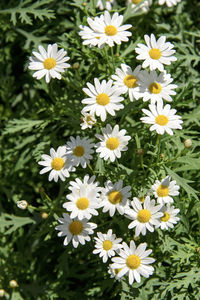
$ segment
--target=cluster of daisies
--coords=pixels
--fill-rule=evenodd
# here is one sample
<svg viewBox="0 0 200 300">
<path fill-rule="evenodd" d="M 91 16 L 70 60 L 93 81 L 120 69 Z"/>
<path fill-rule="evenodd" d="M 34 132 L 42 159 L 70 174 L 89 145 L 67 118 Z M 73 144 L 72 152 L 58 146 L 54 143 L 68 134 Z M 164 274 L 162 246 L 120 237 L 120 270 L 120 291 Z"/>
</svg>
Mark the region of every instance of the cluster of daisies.
<svg viewBox="0 0 200 300">
<path fill-rule="evenodd" d="M 94 78 L 94 84 L 87 82 L 87 87 L 82 89 L 87 96 L 82 101 L 83 107 L 82 112 L 82 122 L 81 129 L 91 128 L 96 122 L 96 116 L 100 118 L 103 123 L 106 119 L 108 114 L 115 116 L 115 112 L 124 108 L 124 97 L 121 95 L 128 94 L 131 102 L 140 98 L 145 102 L 150 100 L 149 110 L 141 109 L 146 116 L 140 118 L 143 123 L 151 124 L 150 131 L 156 130 L 157 134 L 162 134 L 167 133 L 173 136 L 173 129 L 182 129 L 182 121 L 180 116 L 176 114 L 176 110 L 171 108 L 169 104 L 164 105 L 163 100 L 170 102 L 174 101 L 171 96 L 177 93 L 173 90 L 178 87 L 173 82 L 172 76 L 164 70 L 164 65 L 169 65 L 176 60 L 174 46 L 170 42 L 166 42 L 166 36 L 161 36 L 157 41 L 153 33 L 149 36 L 145 34 L 144 38 L 147 45 L 139 43 L 135 49 L 137 55 L 136 59 L 143 60 L 142 65 L 137 66 L 134 70 L 129 66 L 121 63 L 121 67 L 116 69 L 116 73 L 112 75 L 108 81 L 104 80 L 101 83 L 98 78 Z M 122 41 L 127 41 L 132 32 L 127 31 L 132 25 L 122 25 L 123 17 L 116 12 L 112 16 L 106 11 L 98 17 L 93 18 L 87 18 L 88 26 L 80 26 L 81 30 L 79 33 L 83 40 L 83 45 L 97 46 L 101 48 L 108 44 L 111 48 L 115 44 L 121 44 Z M 57 44 L 49 45 L 47 51 L 41 46 L 39 46 L 40 53 L 33 52 L 34 56 L 30 58 L 29 68 L 37 71 L 32 75 L 38 79 L 45 76 L 48 83 L 51 77 L 61 79 L 60 73 L 64 72 L 64 69 L 70 66 L 66 61 L 70 60 L 63 48 L 58 51 Z M 149 70 L 142 70 L 149 67 Z M 156 72 L 158 68 L 159 74 Z"/>
<path fill-rule="evenodd" d="M 87 129 L 96 124 L 96 117 L 100 117 L 103 123 L 106 119 L 108 114 L 115 117 L 115 112 L 124 108 L 124 95 L 128 95 L 131 102 L 142 98 L 144 102 L 150 100 L 149 110 L 145 109 L 141 110 L 147 116 L 140 119 L 144 123 L 151 124 L 150 130 L 156 130 L 158 134 L 173 134 L 172 129 L 181 129 L 181 117 L 176 115 L 176 111 L 168 104 L 164 106 L 163 100 L 171 102 L 177 86 L 173 82 L 171 75 L 164 70 L 164 65 L 169 65 L 176 60 L 174 46 L 170 42 L 166 42 L 166 36 L 161 36 L 157 41 L 154 34 L 144 36 L 146 44 L 138 44 L 135 50 L 138 55 L 136 58 L 143 61 L 142 65 L 138 65 L 134 70 L 126 64 L 122 64 L 111 77 L 108 81 L 104 80 L 100 82 L 98 78 L 94 78 L 94 84 L 88 82 L 83 91 L 88 97 L 82 100 L 83 107 L 81 129 Z M 122 179 L 117 182 L 106 181 L 104 187 L 100 187 L 94 176 L 85 175 L 83 181 L 78 178 L 69 182 L 69 193 L 63 207 L 67 211 L 58 220 L 60 224 L 55 229 L 59 231 L 58 236 L 64 236 L 64 245 L 68 245 L 72 241 L 74 248 L 78 247 L 79 243 L 83 245 L 90 239 L 98 225 L 89 221 L 91 217 L 99 215 L 99 209 L 113 217 L 118 213 L 131 221 L 127 228 L 135 230 L 135 237 L 146 235 L 147 231 L 153 232 L 155 228 L 167 229 L 173 228 L 179 219 L 177 215 L 180 210 L 171 205 L 174 201 L 172 197 L 179 194 L 179 186 L 168 176 L 161 181 L 157 180 L 145 197 L 134 197 L 131 202 L 131 186 L 124 186 Z M 83 168 L 89 167 L 95 151 L 99 153 L 99 157 L 114 162 L 116 158 L 120 159 L 122 150 L 126 152 L 128 143 L 131 138 L 124 129 L 120 129 L 117 124 L 113 127 L 108 123 L 101 129 L 103 133 L 94 135 L 100 141 L 94 144 L 92 139 L 78 136 L 70 138 L 64 146 L 60 146 L 57 150 L 50 148 L 50 155 L 42 154 L 42 160 L 38 162 L 43 168 L 39 174 L 49 173 L 49 181 L 53 180 L 57 182 L 60 178 L 63 182 L 70 176 L 70 172 L 74 172 L 79 165 Z M 111 258 L 112 262 L 109 266 L 109 274 L 119 280 L 127 274 L 131 285 L 134 280 L 140 283 L 142 275 L 147 278 L 153 274 L 154 269 L 151 265 L 155 260 L 149 256 L 153 250 L 147 248 L 147 243 L 142 243 L 137 247 L 132 239 L 129 246 L 113 233 L 112 229 L 108 229 L 107 233 L 97 232 L 97 236 L 92 239 L 95 243 L 93 253 L 99 255 L 105 264 Z M 83 44 L 92 47 L 98 46 L 101 50 L 107 45 L 111 47 L 122 42 L 127 42 L 132 33 L 127 31 L 132 25 L 122 25 L 123 17 L 116 12 L 112 16 L 106 11 L 95 19 L 87 18 L 88 26 L 81 25 L 79 34 L 83 40 Z M 39 53 L 35 51 L 30 59 L 29 69 L 37 71 L 32 75 L 38 79 L 45 77 L 47 83 L 53 78 L 61 79 L 61 75 L 70 65 L 66 62 L 70 59 L 64 49 L 58 50 L 57 44 L 48 45 L 47 51 L 39 45 Z M 151 200 L 153 192 L 155 200 Z M 115 1 L 109 1 L 111 5 Z"/>
<path fill-rule="evenodd" d="M 156 181 L 146 197 L 134 198 L 130 202 L 131 192 L 131 186 L 123 186 L 122 179 L 115 183 L 107 181 L 104 187 L 100 187 L 98 182 L 95 182 L 95 175 L 90 178 L 87 174 L 82 181 L 78 178 L 74 181 L 69 182 L 69 189 L 70 193 L 65 197 L 69 200 L 62 205 L 67 211 L 63 214 L 63 218 L 58 219 L 60 225 L 56 226 L 56 230 L 60 231 L 57 236 L 64 237 L 64 245 L 68 245 L 72 241 L 73 246 L 77 248 L 79 243 L 83 245 L 88 241 L 90 241 L 95 229 L 97 228 L 97 224 L 90 222 L 91 217 L 99 215 L 99 208 L 103 213 L 107 213 L 112 217 L 118 213 L 131 220 L 128 229 L 135 229 L 135 237 L 142 235 L 146 235 L 147 231 L 153 232 L 155 227 L 163 229 L 173 228 L 179 219 L 177 216 L 179 209 L 175 209 L 171 204 L 175 200 L 171 197 L 179 195 L 179 186 L 168 176 L 161 181 Z M 94 244 L 93 254 L 98 254 L 104 264 L 111 258 L 113 263 L 108 265 L 108 270 L 111 276 L 119 280 L 123 275 L 128 275 L 129 279 L 129 284 L 132 284 L 134 280 L 140 283 L 142 275 L 147 278 L 153 274 L 154 268 L 150 266 L 155 260 L 149 256 L 153 250 L 146 250 L 148 244 L 142 243 L 137 247 L 132 239 L 129 246 L 115 235 L 110 228 L 107 233 L 97 232 L 97 236 L 93 238 Z M 150 200 L 150 193 L 153 193 L 156 200 Z"/>
</svg>

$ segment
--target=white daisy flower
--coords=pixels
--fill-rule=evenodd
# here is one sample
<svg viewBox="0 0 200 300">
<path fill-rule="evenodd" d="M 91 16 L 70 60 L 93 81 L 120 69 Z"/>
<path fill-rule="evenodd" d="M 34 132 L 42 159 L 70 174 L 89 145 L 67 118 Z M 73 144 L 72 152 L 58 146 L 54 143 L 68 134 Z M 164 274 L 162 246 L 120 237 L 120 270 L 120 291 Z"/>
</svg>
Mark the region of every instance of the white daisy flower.
<svg viewBox="0 0 200 300">
<path fill-rule="evenodd" d="M 153 125 L 150 127 L 150 131 L 156 130 L 157 133 L 162 135 L 166 132 L 171 135 L 173 135 L 173 133 L 172 129 L 182 129 L 181 123 L 182 125 L 183 121 L 179 119 L 181 119 L 181 116 L 176 115 L 176 110 L 170 108 L 172 107 L 168 104 L 163 107 L 163 103 L 164 102 L 161 101 L 157 102 L 157 106 L 154 104 L 149 105 L 150 110 L 144 109 L 141 110 L 147 115 L 147 117 L 143 117 L 139 119 L 144 123 L 151 124 Z"/>
<path fill-rule="evenodd" d="M 170 65 L 172 61 L 176 61 L 178 59 L 174 56 L 171 56 L 177 51 L 173 50 L 172 50 L 174 46 L 171 42 L 166 42 L 166 36 L 162 36 L 156 41 L 154 34 L 151 34 L 151 36 L 145 35 L 144 38 L 146 42 L 147 46 L 139 43 L 135 49 L 136 53 L 139 54 L 136 58 L 139 60 L 144 60 L 142 67 L 145 68 L 149 66 L 150 70 L 159 69 L 161 72 L 165 70 L 163 64 L 166 65 Z"/>
<path fill-rule="evenodd" d="M 114 81 L 114 85 L 116 89 L 120 94 L 124 94 L 129 93 L 130 100 L 132 103 L 134 99 L 137 100 L 141 97 L 140 92 L 140 87 L 139 89 L 140 81 L 139 76 L 140 74 L 141 66 L 138 66 L 132 71 L 131 67 L 125 64 L 121 64 L 121 69 L 119 68 L 116 69 L 116 75 L 113 75 L 111 76 Z"/>
<path fill-rule="evenodd" d="M 129 148 L 127 147 L 128 141 L 132 138 L 129 136 L 125 136 L 126 132 L 126 130 L 125 129 L 119 130 L 119 125 L 115 125 L 113 129 L 112 128 L 110 124 L 107 124 L 105 128 L 102 128 L 102 131 L 103 135 L 96 134 L 95 136 L 99 139 L 100 139 L 100 141 L 97 145 L 97 147 L 96 152 L 100 152 L 100 158 L 104 158 L 104 160 L 108 160 L 108 158 L 113 162 L 115 161 L 116 157 L 119 158 L 121 157 L 121 151 L 125 151 Z"/>
<path fill-rule="evenodd" d="M 81 129 L 84 130 L 88 128 L 92 129 L 90 128 L 92 128 L 95 123 L 96 125 L 96 119 L 94 115 L 94 114 L 89 113 L 85 112 L 82 111 L 81 113 L 82 115 L 81 122 L 80 126 L 81 124 Z"/>
<path fill-rule="evenodd" d="M 113 8 L 111 7 L 114 6 L 118 3 L 114 0 L 106 0 L 105 2 L 105 6 L 102 0 L 98 0 L 96 6 L 98 8 L 101 10 L 104 10 L 105 9 L 109 11 Z"/>
<path fill-rule="evenodd" d="M 152 4 L 152 0 L 145 0 L 143 3 L 143 0 L 128 0 L 127 3 L 128 4 L 132 3 L 131 7 L 134 9 L 134 12 L 140 11 L 141 10 L 143 12 L 147 12 Z"/>
<path fill-rule="evenodd" d="M 160 227 L 163 231 L 164 229 L 168 230 L 170 228 L 174 228 L 174 224 L 178 224 L 177 223 L 180 219 L 181 218 L 175 216 L 180 212 L 180 209 L 175 209 L 174 206 L 170 206 L 170 204 L 165 205 L 167 206 L 163 206 L 161 211 L 164 213 L 163 217 L 161 217 L 160 222 L 160 223 L 157 227 L 157 228 Z"/>
<path fill-rule="evenodd" d="M 87 18 L 87 21 L 90 27 L 80 25 L 80 29 L 82 29 L 79 34 L 84 40 L 83 45 L 89 45 L 94 46 L 98 45 L 99 48 L 101 48 L 105 45 L 103 44 L 107 44 L 111 47 L 113 47 L 115 43 L 119 45 L 123 42 L 127 42 L 128 41 L 128 37 L 132 35 L 130 31 L 125 31 L 133 26 L 129 24 L 127 25 L 121 25 L 123 21 L 123 16 L 118 14 L 116 11 L 113 15 L 111 19 L 111 17 L 108 11 L 105 11 L 104 14 L 100 15 L 100 17 L 95 17 L 94 20 L 91 18 Z"/>
<path fill-rule="evenodd" d="M 101 121 L 105 121 L 107 116 L 107 113 L 112 114 L 110 115 L 115 116 L 115 111 L 117 111 L 124 108 L 124 104 L 119 103 L 125 99 L 123 97 L 119 97 L 120 93 L 116 90 L 114 86 L 112 86 L 113 82 L 111 79 L 107 83 L 104 79 L 100 84 L 100 82 L 96 77 L 94 80 L 94 85 L 93 85 L 88 82 L 87 84 L 88 88 L 83 88 L 83 90 L 89 97 L 82 100 L 82 104 L 87 104 L 83 109 L 82 111 L 85 112 L 89 111 L 91 115 L 92 114 L 95 114 L 94 113 L 101 118 Z"/>
<path fill-rule="evenodd" d="M 101 192 L 102 188 L 97 186 L 99 185 L 99 182 L 95 182 L 96 177 L 94 175 L 90 178 L 88 174 L 86 176 L 85 174 L 83 181 L 78 178 L 75 179 L 75 181 L 70 181 L 69 183 L 70 185 L 68 189 L 72 191 L 73 189 L 80 190 L 82 186 L 83 187 L 86 189 L 94 190 L 97 193 Z M 97 196 L 99 196 L 98 194 Z"/>
<path fill-rule="evenodd" d="M 114 269 L 111 267 L 111 263 L 108 267 L 108 273 L 110 274 L 110 278 L 114 278 L 118 281 L 122 281 L 120 280 L 122 279 L 117 276 L 121 269 L 122 268 L 118 269 Z"/>
<path fill-rule="evenodd" d="M 62 73 L 66 70 L 63 70 L 70 67 L 70 65 L 66 62 L 71 58 L 66 56 L 67 52 L 63 50 L 65 49 L 60 49 L 58 52 L 58 47 L 56 43 L 52 45 L 50 44 L 48 45 L 47 52 L 42 46 L 38 46 L 39 52 L 33 52 L 33 56 L 30 57 L 30 62 L 28 68 L 32 70 L 37 70 L 34 74 L 33 72 L 33 77 L 35 77 L 38 79 L 45 77 L 46 82 L 49 83 L 51 78 L 54 78 L 61 79 L 61 77 L 60 73 Z"/>
<path fill-rule="evenodd" d="M 146 101 L 151 100 L 151 104 L 155 104 L 156 102 L 161 101 L 164 99 L 167 101 L 171 102 L 173 100 L 171 96 L 172 95 L 176 95 L 176 92 L 173 90 L 178 86 L 174 84 L 171 84 L 173 80 L 173 79 L 170 74 L 166 74 L 166 72 L 163 72 L 158 75 L 155 71 L 150 71 L 150 73 L 149 74 L 146 70 L 142 72 L 140 72 L 140 97 L 144 97 L 143 98 L 144 103 Z"/>
<path fill-rule="evenodd" d="M 172 203 L 174 202 L 173 198 L 170 196 L 175 196 L 179 195 L 179 192 L 180 186 L 176 185 L 176 181 L 175 180 L 171 181 L 171 177 L 170 176 L 166 176 L 162 181 L 156 180 L 155 184 L 154 185 L 153 184 L 151 188 L 153 191 L 154 196 L 157 198 L 157 202 L 161 204 Z"/>
<path fill-rule="evenodd" d="M 76 218 L 76 217 L 80 220 L 84 219 L 85 218 L 89 220 L 92 216 L 93 215 L 97 216 L 98 214 L 97 210 L 95 209 L 99 208 L 99 201 L 97 197 L 98 195 L 94 189 L 85 188 L 84 186 L 81 186 L 80 189 L 72 188 L 72 193 L 67 195 L 66 197 L 69 201 L 64 203 L 63 206 L 66 210 L 71 212 L 70 217 L 72 218 Z"/>
<path fill-rule="evenodd" d="M 66 148 L 65 146 L 61 146 L 55 151 L 52 147 L 50 150 L 50 156 L 45 154 L 42 155 L 43 162 L 42 160 L 37 163 L 45 167 L 40 171 L 40 175 L 50 171 L 49 177 L 49 181 L 53 180 L 57 182 L 59 177 L 62 181 L 65 181 L 65 178 L 70 176 L 69 172 L 71 172 L 75 171 L 75 169 L 72 165 L 71 161 L 68 159 L 66 159 Z"/>
<path fill-rule="evenodd" d="M 94 152 L 93 148 L 95 144 L 90 142 L 92 142 L 91 138 L 90 140 L 85 137 L 82 139 L 78 136 L 75 138 L 71 136 L 70 139 L 72 141 L 67 142 L 66 145 L 66 155 L 67 159 L 71 161 L 74 166 L 78 166 L 81 164 L 82 167 L 85 168 L 92 158 L 92 155 Z"/>
<path fill-rule="evenodd" d="M 121 269 L 117 275 L 120 278 L 126 274 L 128 273 L 129 279 L 129 283 L 131 286 L 135 279 L 139 284 L 141 280 L 141 275 L 147 278 L 151 275 L 153 274 L 154 268 L 148 264 L 152 264 L 155 260 L 154 258 L 148 257 L 152 252 L 152 249 L 146 250 L 147 245 L 146 243 L 142 243 L 136 248 L 135 242 L 131 240 L 130 244 L 130 248 L 124 241 L 123 244 L 123 249 L 120 249 L 119 257 L 115 257 L 111 259 L 114 263 L 110 266 L 114 269 Z"/>
<path fill-rule="evenodd" d="M 176 5 L 180 2 L 182 1 L 180 0 L 158 0 L 159 5 L 161 5 L 165 4 L 169 7 L 175 6 Z"/>
<path fill-rule="evenodd" d="M 104 214 L 105 212 L 109 211 L 109 214 L 112 218 L 115 213 L 116 209 L 121 215 L 124 214 L 125 210 L 126 207 L 129 206 L 129 199 L 128 199 L 131 195 L 130 191 L 131 187 L 127 186 L 123 187 L 123 182 L 124 181 L 120 180 L 118 182 L 114 184 L 110 181 L 105 182 L 105 188 L 102 188 L 101 195 L 101 200 L 100 204 L 103 209 Z"/>
<path fill-rule="evenodd" d="M 159 225 L 160 221 L 159 218 L 163 216 L 163 214 L 160 210 L 162 206 L 161 204 L 159 205 L 155 205 L 155 200 L 150 200 L 150 196 L 146 196 L 144 202 L 142 203 L 138 198 L 134 197 L 132 202 L 131 203 L 133 209 L 129 208 L 125 210 L 126 215 L 128 218 L 134 220 L 129 224 L 128 228 L 131 229 L 135 227 L 136 227 L 135 231 L 135 235 L 136 237 L 140 235 L 140 232 L 142 235 L 146 235 L 146 230 L 148 230 L 151 232 L 155 231 L 154 230 L 154 225 Z"/>
<path fill-rule="evenodd" d="M 89 236 L 89 235 L 94 234 L 94 229 L 98 226 L 94 223 L 88 222 L 87 218 L 82 220 L 81 221 L 76 218 L 77 219 L 71 219 L 68 214 L 64 213 L 63 214 L 63 218 L 58 218 L 58 222 L 62 224 L 55 227 L 55 229 L 60 231 L 57 236 L 61 237 L 66 236 L 64 240 L 64 246 L 68 245 L 72 239 L 72 241 L 73 247 L 77 248 L 79 244 L 79 243 L 83 245 L 84 245 L 86 241 L 90 241 L 91 240 Z"/>
<path fill-rule="evenodd" d="M 104 263 L 106 263 L 108 259 L 109 258 L 115 255 L 115 252 L 122 248 L 122 245 L 120 244 L 122 240 L 121 238 L 116 238 L 116 235 L 112 233 L 112 229 L 109 229 L 107 233 L 108 234 L 102 234 L 101 232 L 97 232 L 98 239 L 97 237 L 93 238 L 96 240 L 95 247 L 96 249 L 92 252 L 95 254 L 99 254 L 99 257 L 102 257 Z"/>
</svg>

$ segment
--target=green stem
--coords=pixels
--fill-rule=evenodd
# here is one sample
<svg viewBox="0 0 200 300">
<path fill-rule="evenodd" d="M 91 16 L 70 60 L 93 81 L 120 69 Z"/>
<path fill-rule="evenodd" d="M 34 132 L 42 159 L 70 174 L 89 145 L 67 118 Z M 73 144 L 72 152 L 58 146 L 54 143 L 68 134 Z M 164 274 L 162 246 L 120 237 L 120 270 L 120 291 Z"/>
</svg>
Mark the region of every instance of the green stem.
<svg viewBox="0 0 200 300">
<path fill-rule="evenodd" d="M 88 164 L 89 169 L 92 171 L 93 175 L 95 175 L 95 173 L 91 165 L 92 164 Z"/>
<path fill-rule="evenodd" d="M 158 135 L 156 145 L 158 145 L 158 149 L 157 154 L 156 165 L 159 161 L 160 155 L 160 148 L 161 144 L 160 141 L 161 135 Z"/>
</svg>

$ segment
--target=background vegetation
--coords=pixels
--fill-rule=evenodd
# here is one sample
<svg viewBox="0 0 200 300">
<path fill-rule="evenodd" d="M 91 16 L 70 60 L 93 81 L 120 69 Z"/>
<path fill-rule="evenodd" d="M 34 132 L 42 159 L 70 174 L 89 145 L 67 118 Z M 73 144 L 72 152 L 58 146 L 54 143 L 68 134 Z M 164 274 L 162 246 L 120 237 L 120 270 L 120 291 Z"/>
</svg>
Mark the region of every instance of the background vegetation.
<svg viewBox="0 0 200 300">
<path fill-rule="evenodd" d="M 159 6 L 156 0 L 147 14 L 132 14 L 123 1 L 119 1 L 118 11 L 125 16 L 125 22 L 133 25 L 132 36 L 129 42 L 115 48 L 113 57 L 109 54 L 108 62 L 103 50 L 82 46 L 82 41 L 78 34 L 80 24 L 86 24 L 87 15 L 96 15 L 92 1 L 43 0 L 39 1 L 27 0 L 0 0 L 0 99 L 1 134 L 0 227 L 0 288 L 6 291 L 6 299 L 18 300 L 77 299 L 137 299 L 159 299 L 187 300 L 200 298 L 200 247 L 200 205 L 198 194 L 200 178 L 199 141 L 200 111 L 199 107 L 200 87 L 200 77 L 198 72 L 200 65 L 200 28 L 200 1 L 183 0 L 175 7 Z M 91 173 L 90 169 L 84 170 L 80 168 L 63 184 L 50 183 L 47 176 L 38 174 L 40 169 L 37 163 L 43 153 L 48 153 L 50 148 L 65 144 L 71 135 L 87 136 L 94 139 L 95 132 L 100 132 L 100 127 L 82 132 L 80 126 L 81 100 L 85 97 L 82 88 L 95 77 L 108 79 L 123 61 L 134 68 L 137 64 L 134 48 L 138 42 L 143 42 L 143 35 L 152 33 L 167 36 L 167 40 L 175 44 L 177 61 L 167 68 L 178 87 L 172 106 L 184 120 L 183 130 L 177 131 L 173 137 L 166 135 L 162 136 L 160 153 L 156 143 L 156 133 L 150 133 L 148 127 L 140 122 L 141 109 L 148 105 L 140 100 L 132 103 L 126 98 L 125 109 L 118 112 L 115 118 L 109 118 L 105 121 L 113 125 L 118 123 L 121 128 L 125 128 L 132 137 L 127 153 L 116 163 L 103 162 L 96 154 L 91 163 L 101 184 L 108 179 L 115 181 L 123 179 L 126 185 L 132 185 L 132 195 L 137 196 L 141 189 L 144 194 L 156 179 L 160 179 L 169 174 L 181 187 L 180 197 L 176 197 L 175 206 L 180 208 L 180 221 L 173 230 L 164 233 L 160 230 L 141 238 L 140 242 L 147 241 L 148 247 L 153 249 L 153 257 L 156 258 L 155 273 L 148 279 L 143 279 L 140 284 L 135 283 L 130 287 L 124 280 L 122 284 L 110 278 L 105 265 L 100 258 L 92 254 L 93 241 L 75 249 L 70 245 L 64 248 L 62 239 L 58 238 L 54 228 L 63 211 L 62 204 L 65 200 L 69 180 Z M 52 80 L 48 86 L 43 79 L 39 81 L 32 78 L 32 73 L 27 69 L 29 57 L 39 44 L 44 46 L 55 42 L 67 51 L 70 58 L 71 68 L 64 73 L 62 80 Z M 127 231 L 128 220 L 118 215 L 111 219 L 106 213 L 92 219 L 98 224 L 98 230 L 105 232 L 112 227 L 116 234 L 128 242 L 133 238 L 133 231 Z M 28 210 L 22 211 L 16 206 L 16 202 L 23 199 L 29 203 Z M 184 140 L 190 138 L 194 144 L 190 149 L 184 148 Z M 17 281 L 18 287 L 12 289 L 8 283 L 13 279 Z M 143 157 L 138 154 L 138 148 L 145 150 Z M 48 213 L 47 217 L 42 212 Z"/>
</svg>

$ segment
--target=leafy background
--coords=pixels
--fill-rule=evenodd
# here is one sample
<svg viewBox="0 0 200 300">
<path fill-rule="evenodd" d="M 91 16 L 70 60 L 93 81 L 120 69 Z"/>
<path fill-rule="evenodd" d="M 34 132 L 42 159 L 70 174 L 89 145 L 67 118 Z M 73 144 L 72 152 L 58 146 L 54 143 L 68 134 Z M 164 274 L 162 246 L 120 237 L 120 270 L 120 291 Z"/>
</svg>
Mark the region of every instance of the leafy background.
<svg viewBox="0 0 200 300">
<path fill-rule="evenodd" d="M 1 0 L 0 5 L 0 61 L 1 65 L 0 72 L 1 159 L 0 220 L 0 288 L 7 290 L 6 299 L 18 300 L 75 299 L 79 297 L 83 299 L 166 299 L 199 299 L 200 291 L 200 250 L 199 246 L 200 234 L 200 205 L 198 194 L 200 178 L 199 141 L 200 109 L 199 111 L 200 79 L 198 70 L 200 66 L 200 30 L 198 26 L 200 22 L 200 1 L 183 0 L 178 5 L 172 8 L 161 6 L 155 0 L 147 14 L 133 14 L 130 7 L 126 7 L 124 1 L 119 1 L 118 11 L 125 16 L 125 22 L 133 25 L 132 36 L 129 42 L 114 48 L 114 55 L 109 48 L 102 50 L 82 46 L 82 42 L 78 34 L 80 24 L 86 24 L 87 16 L 95 16 L 94 1 L 41 0 L 41 1 Z M 40 176 L 37 162 L 43 153 L 48 153 L 50 148 L 65 144 L 71 135 L 87 136 L 97 142 L 94 137 L 95 133 L 100 131 L 100 126 L 93 129 L 82 132 L 80 128 L 81 100 L 85 97 L 82 88 L 95 77 L 108 80 L 115 70 L 123 62 L 133 67 L 138 65 L 134 48 L 138 42 L 143 42 L 143 35 L 152 33 L 167 36 L 168 41 L 174 43 L 177 51 L 177 62 L 167 68 L 178 87 L 172 106 L 178 110 L 184 121 L 183 130 L 177 131 L 173 137 L 166 135 L 162 136 L 160 150 L 156 142 L 157 134 L 149 132 L 148 127 L 140 122 L 141 109 L 148 105 L 140 100 L 132 103 L 125 98 L 125 109 L 118 112 L 115 118 L 107 117 L 107 123 L 125 128 L 132 138 L 128 150 L 117 163 L 104 162 L 95 155 L 91 163 L 97 177 L 102 185 L 108 178 L 114 182 L 122 178 L 126 185 L 132 185 L 132 195 L 137 196 L 140 191 L 144 194 L 156 179 L 160 179 L 169 174 L 181 187 L 180 196 L 175 198 L 175 206 L 180 208 L 180 221 L 171 232 L 158 231 L 141 238 L 135 243 L 146 241 L 156 259 L 154 275 L 147 279 L 143 279 L 141 283 L 130 286 L 124 281 L 120 283 L 109 278 L 106 266 L 102 263 L 100 258 L 92 254 L 93 241 L 75 249 L 70 245 L 64 248 L 62 239 L 58 238 L 54 229 L 63 211 L 62 204 L 65 200 L 69 181 L 77 177 L 82 178 L 87 173 L 92 175 L 90 169 L 84 170 L 80 168 L 63 184 L 49 183 L 46 175 Z M 45 45 L 55 42 L 67 51 L 70 58 L 71 68 L 64 73 L 62 80 L 52 80 L 48 86 L 44 80 L 36 81 L 28 69 L 29 57 L 39 44 Z M 98 224 L 98 231 L 106 232 L 111 227 L 117 235 L 128 242 L 133 238 L 134 231 L 127 231 L 128 222 L 124 217 L 117 215 L 111 219 L 106 213 L 92 219 Z M 15 203 L 24 198 L 29 204 L 27 211 L 21 211 Z M 184 140 L 190 138 L 194 144 L 190 149 L 184 148 Z M 8 284 L 14 278 L 18 283 L 18 287 L 12 290 Z M 138 154 L 140 147 L 144 152 L 143 156 Z M 46 219 L 44 213 L 49 214 Z"/>
</svg>

